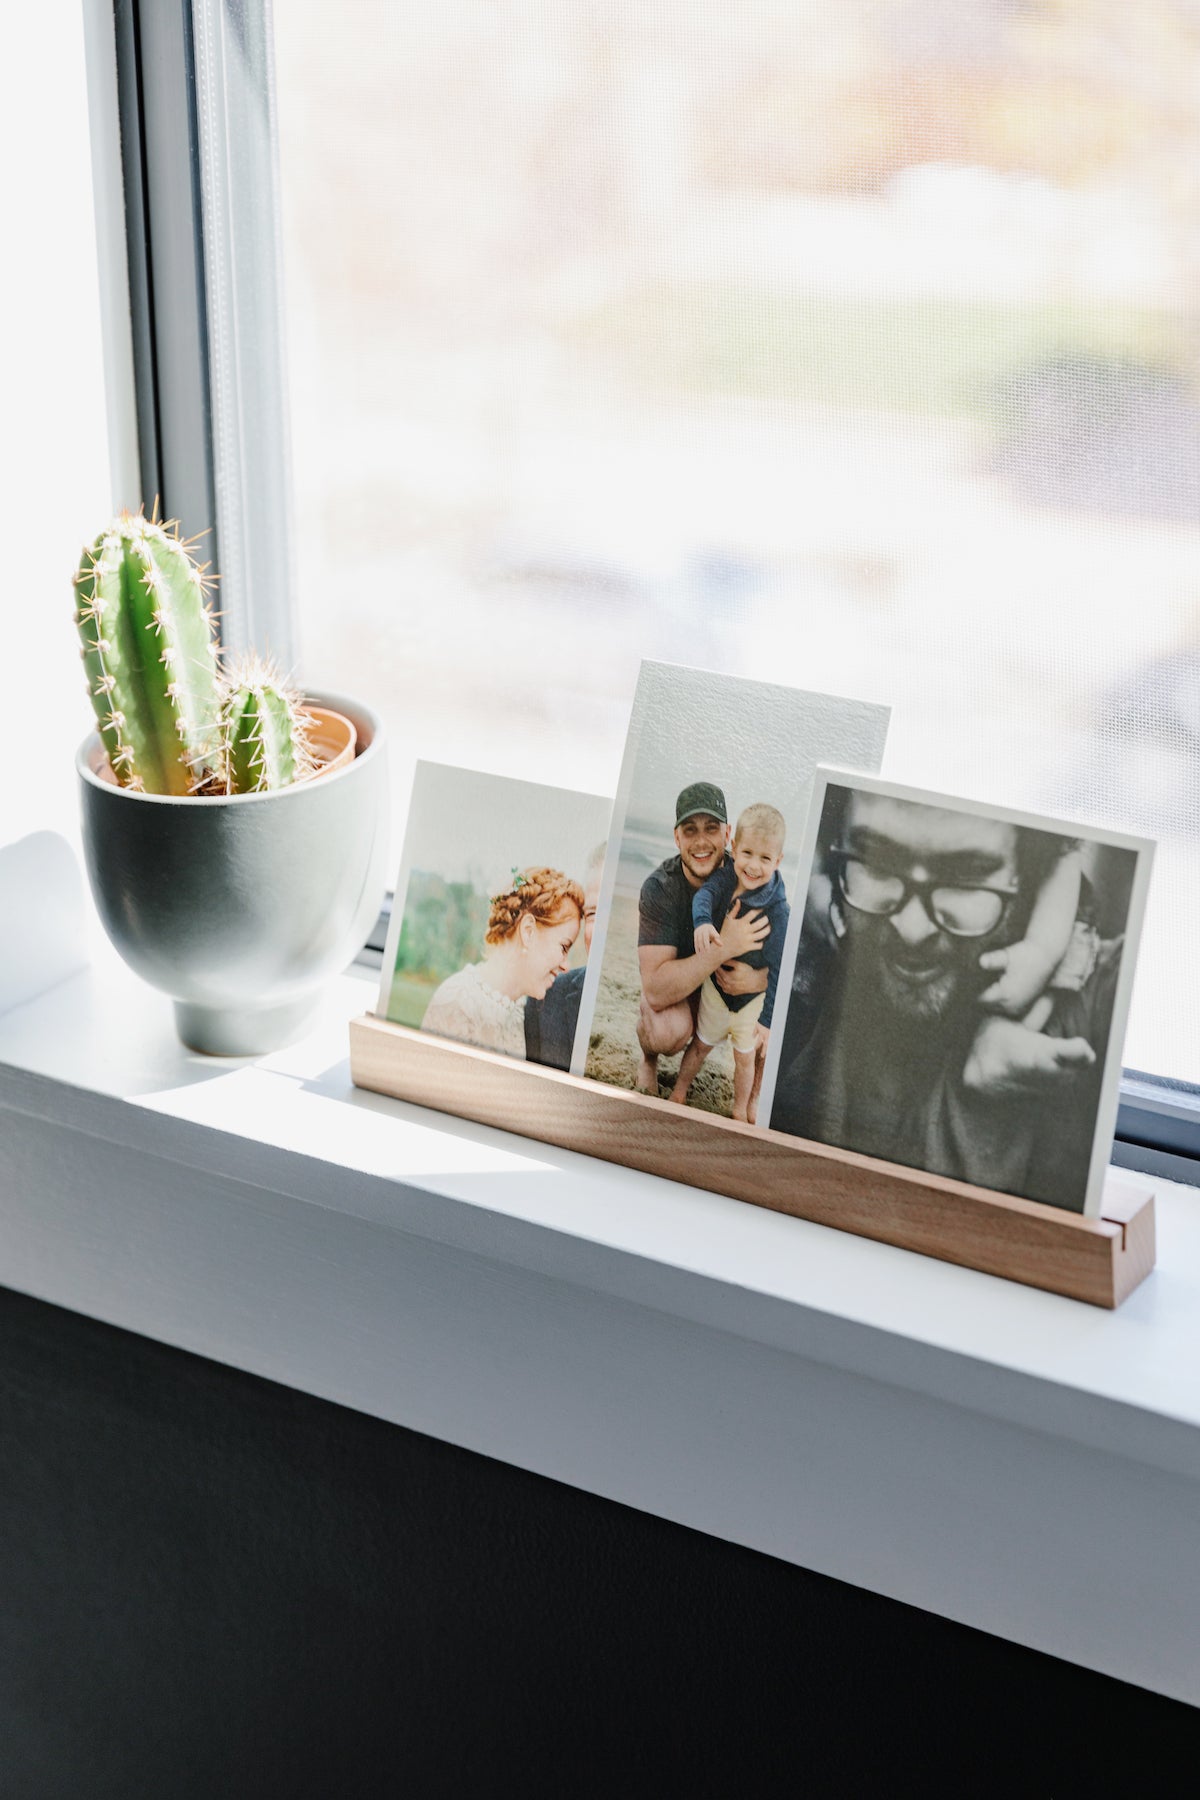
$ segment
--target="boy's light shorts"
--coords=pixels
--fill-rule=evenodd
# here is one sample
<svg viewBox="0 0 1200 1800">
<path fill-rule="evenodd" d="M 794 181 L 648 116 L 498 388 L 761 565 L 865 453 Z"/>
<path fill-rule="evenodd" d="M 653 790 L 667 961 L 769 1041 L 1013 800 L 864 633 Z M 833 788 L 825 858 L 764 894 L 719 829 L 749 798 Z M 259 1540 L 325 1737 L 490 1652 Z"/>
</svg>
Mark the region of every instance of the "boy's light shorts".
<svg viewBox="0 0 1200 1800">
<path fill-rule="evenodd" d="M 763 1008 L 765 993 L 757 994 L 741 1008 L 733 1011 L 729 1008 L 710 975 L 701 985 L 696 1033 L 705 1044 L 713 1047 L 731 1037 L 735 1051 L 744 1054 L 755 1050 L 755 1028 Z"/>
</svg>

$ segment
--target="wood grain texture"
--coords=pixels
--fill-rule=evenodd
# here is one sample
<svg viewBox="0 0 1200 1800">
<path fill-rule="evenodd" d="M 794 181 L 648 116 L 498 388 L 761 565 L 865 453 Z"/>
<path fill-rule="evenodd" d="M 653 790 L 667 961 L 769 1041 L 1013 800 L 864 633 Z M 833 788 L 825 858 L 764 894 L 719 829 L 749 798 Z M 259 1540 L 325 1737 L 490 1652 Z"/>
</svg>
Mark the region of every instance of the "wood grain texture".
<svg viewBox="0 0 1200 1800">
<path fill-rule="evenodd" d="M 944 1260 L 1105 1307 L 1114 1308 L 1151 1271 L 1155 1257 L 1153 1193 L 1114 1183 L 1105 1191 L 1105 1216 L 1095 1219 L 747 1125 L 441 1039 L 366 1014 L 350 1024 L 351 1074 L 360 1087 Z"/>
</svg>

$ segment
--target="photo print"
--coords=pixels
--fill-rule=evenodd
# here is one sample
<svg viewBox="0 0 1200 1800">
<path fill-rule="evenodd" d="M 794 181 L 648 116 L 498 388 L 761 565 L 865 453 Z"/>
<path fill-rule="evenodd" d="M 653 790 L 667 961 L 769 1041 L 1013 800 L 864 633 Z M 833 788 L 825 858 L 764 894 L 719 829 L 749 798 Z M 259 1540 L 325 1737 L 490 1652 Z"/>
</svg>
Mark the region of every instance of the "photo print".
<svg viewBox="0 0 1200 1800">
<path fill-rule="evenodd" d="M 594 924 L 612 805 L 610 799 L 428 762 L 417 763 L 377 1007 L 381 1017 L 519 1059 L 566 1069 L 571 1063 L 585 970 Z"/>
<path fill-rule="evenodd" d="M 835 758 L 874 771 L 880 764 L 890 715 L 887 707 L 650 661 L 640 669 L 600 897 L 600 916 L 585 984 L 573 1071 L 603 1082 L 755 1123 L 766 1046 L 770 1042 L 812 779 L 817 763 Z"/>
<path fill-rule="evenodd" d="M 806 893 L 793 909 L 785 963 L 792 976 L 764 1077 L 762 1116 L 775 1130 L 1093 1216 L 1098 1213 L 1113 1139 L 1124 1034 L 1153 849 L 1145 840 L 908 788 L 837 770 L 821 770 L 816 781 L 803 853 Z"/>
</svg>

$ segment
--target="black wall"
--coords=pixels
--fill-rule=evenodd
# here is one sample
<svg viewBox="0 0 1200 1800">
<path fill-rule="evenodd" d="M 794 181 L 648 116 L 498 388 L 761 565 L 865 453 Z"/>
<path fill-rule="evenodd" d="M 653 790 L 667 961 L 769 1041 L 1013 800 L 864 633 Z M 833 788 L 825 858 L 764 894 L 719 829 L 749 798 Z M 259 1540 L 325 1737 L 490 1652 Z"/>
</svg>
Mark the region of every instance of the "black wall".
<svg viewBox="0 0 1200 1800">
<path fill-rule="evenodd" d="M 1199 1713 L 836 1582 L 0 1290 L 0 1793 L 4 1800 L 191 1800 L 191 1796 L 589 1796 L 896 1795 L 950 1790 L 1055 1796 L 1188 1791 L 1200 1742 Z"/>
</svg>

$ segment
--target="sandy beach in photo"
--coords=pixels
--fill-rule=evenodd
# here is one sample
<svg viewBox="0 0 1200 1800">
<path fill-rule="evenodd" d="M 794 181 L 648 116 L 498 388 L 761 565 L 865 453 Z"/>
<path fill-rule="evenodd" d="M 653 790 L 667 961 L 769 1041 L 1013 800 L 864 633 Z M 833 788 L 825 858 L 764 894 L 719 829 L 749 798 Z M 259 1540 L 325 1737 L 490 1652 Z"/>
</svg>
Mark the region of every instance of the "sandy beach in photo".
<svg viewBox="0 0 1200 1800">
<path fill-rule="evenodd" d="M 588 1051 L 588 1075 L 616 1087 L 635 1088 L 639 1056 L 636 1034 L 640 989 L 637 954 L 637 895 L 620 893 L 614 897 L 603 977 L 598 992 Z M 691 1087 L 689 1106 L 729 1117 L 733 1096 L 731 1048 L 726 1043 L 713 1051 Z M 658 1082 L 663 1099 L 669 1095 L 681 1057 L 661 1057 Z"/>
</svg>

